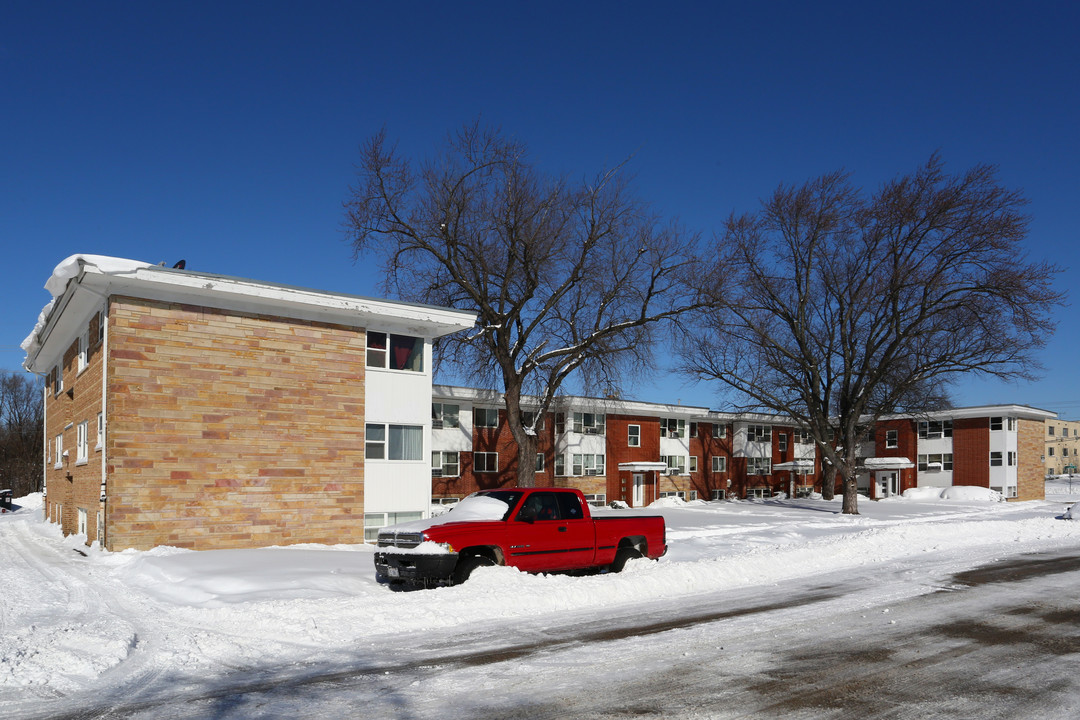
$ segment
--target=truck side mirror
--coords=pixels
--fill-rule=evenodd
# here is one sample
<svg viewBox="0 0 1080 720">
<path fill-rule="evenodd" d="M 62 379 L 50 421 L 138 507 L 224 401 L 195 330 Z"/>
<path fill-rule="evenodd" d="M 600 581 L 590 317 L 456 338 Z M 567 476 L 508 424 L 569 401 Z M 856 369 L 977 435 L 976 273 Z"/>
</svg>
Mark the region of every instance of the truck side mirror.
<svg viewBox="0 0 1080 720">
<path fill-rule="evenodd" d="M 537 511 L 535 507 L 528 506 L 522 508 L 518 514 L 517 520 L 522 522 L 531 523 L 535 522 L 537 515 Z"/>
</svg>

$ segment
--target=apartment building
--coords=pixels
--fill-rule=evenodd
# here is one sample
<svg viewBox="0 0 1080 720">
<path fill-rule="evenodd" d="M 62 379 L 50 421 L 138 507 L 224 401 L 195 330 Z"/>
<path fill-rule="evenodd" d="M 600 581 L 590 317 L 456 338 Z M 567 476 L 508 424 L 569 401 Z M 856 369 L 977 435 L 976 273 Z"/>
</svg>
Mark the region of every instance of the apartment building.
<svg viewBox="0 0 1080 720">
<path fill-rule="evenodd" d="M 785 418 L 773 415 L 721 413 L 698 407 L 572 396 L 560 398 L 557 407 L 538 423 L 537 486 L 577 487 L 595 503 L 621 501 L 637 508 L 672 494 L 687 499 L 768 498 L 780 492 L 795 498 L 822 489 L 823 463 L 807 433 Z M 972 485 L 994 489 L 1010 499 L 1043 498 L 1041 447 L 1044 424 L 1056 414 L 1017 404 L 956 409 L 916 416 L 896 416 L 883 419 L 863 439 L 859 449 L 860 471 L 857 478 L 860 491 L 875 499 L 901 494 L 910 487 Z M 433 445 L 432 490 L 435 501 L 457 499 L 475 490 L 516 484 L 517 456 L 499 393 L 437 385 L 433 391 Z"/>
<path fill-rule="evenodd" d="M 1080 472 L 1080 421 L 1055 420 L 1046 422 L 1043 454 L 1045 474 L 1050 475 L 1070 474 Z"/>
<path fill-rule="evenodd" d="M 473 315 L 448 309 L 362 298 L 98 256 L 79 255 L 59 264 L 46 286 L 54 296 L 24 344 L 26 369 L 45 377 L 45 515 L 67 534 L 80 534 L 111 550 L 169 545 L 197 549 L 252 547 L 308 542 L 323 543 L 363 542 L 364 528 L 426 515 L 430 506 L 431 340 L 473 325 Z"/>
</svg>

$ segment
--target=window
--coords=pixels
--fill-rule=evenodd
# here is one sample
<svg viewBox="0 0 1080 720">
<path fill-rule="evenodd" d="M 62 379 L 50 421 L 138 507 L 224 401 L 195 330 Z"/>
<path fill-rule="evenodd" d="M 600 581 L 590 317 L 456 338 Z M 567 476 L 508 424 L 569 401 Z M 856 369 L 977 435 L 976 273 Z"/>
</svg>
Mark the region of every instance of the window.
<svg viewBox="0 0 1080 720">
<path fill-rule="evenodd" d="M 887 430 L 886 433 L 886 443 L 885 441 L 886 448 L 893 449 L 898 448 L 898 430 Z"/>
<path fill-rule="evenodd" d="M 801 485 L 795 487 L 795 498 L 805 498 L 810 497 L 814 490 L 813 486 Z"/>
<path fill-rule="evenodd" d="M 1002 466 L 1002 462 L 1003 460 L 1001 451 L 992 451 L 990 454 L 990 467 L 997 467 Z"/>
<path fill-rule="evenodd" d="M 604 469 L 605 460 L 603 454 L 572 454 L 572 475 L 577 476 L 601 476 L 605 474 Z"/>
<path fill-rule="evenodd" d="M 935 472 L 940 471 L 953 471 L 953 454 L 949 453 L 943 454 L 923 454 L 917 456 L 918 470 Z"/>
<path fill-rule="evenodd" d="M 712 423 L 712 436 L 715 438 L 726 438 L 726 425 L 718 423 Z"/>
<path fill-rule="evenodd" d="M 685 501 L 686 497 L 686 493 L 683 491 L 661 491 L 659 494 L 661 498 L 665 498 L 676 497 Z"/>
<path fill-rule="evenodd" d="M 87 510 L 83 508 L 78 508 L 77 533 L 81 535 L 87 535 L 87 527 L 88 523 Z"/>
<path fill-rule="evenodd" d="M 83 421 L 77 425 L 77 451 L 76 464 L 84 464 L 88 462 L 88 421 Z"/>
<path fill-rule="evenodd" d="M 669 418 L 660 418 L 660 427 L 661 437 L 676 438 L 685 437 L 685 419 Z"/>
<path fill-rule="evenodd" d="M 455 451 L 434 451 L 432 454 L 432 477 L 455 477 L 459 475 L 460 468 L 459 461 L 459 453 Z"/>
<path fill-rule="evenodd" d="M 367 423 L 366 428 L 365 459 L 377 460 L 408 461 L 417 461 L 422 459 L 423 434 L 423 428 L 419 426 L 389 425 L 378 423 Z"/>
<path fill-rule="evenodd" d="M 555 454 L 555 476 L 566 476 L 565 457 L 561 454 Z"/>
<path fill-rule="evenodd" d="M 808 431 L 804 429 L 794 430 L 794 442 L 797 444 L 809 444 L 810 440 Z"/>
<path fill-rule="evenodd" d="M 572 416 L 573 424 L 573 432 L 584 434 L 603 435 L 605 432 L 605 416 L 602 414 L 573 412 Z"/>
<path fill-rule="evenodd" d="M 1050 457 L 1054 457 L 1055 453 L 1055 448 L 1051 447 L 1049 448 L 1048 449 L 1048 456 Z"/>
<path fill-rule="evenodd" d="M 778 441 L 778 450 L 781 452 L 786 452 L 788 448 L 788 437 L 786 433 L 778 433 L 777 437 Z"/>
<path fill-rule="evenodd" d="M 432 403 L 432 425 L 433 429 L 456 428 L 460 427 L 459 416 L 460 406 L 456 404 L 440 403 Z"/>
<path fill-rule="evenodd" d="M 689 437 L 698 437 L 698 423 L 692 421 L 689 426 Z"/>
<path fill-rule="evenodd" d="M 1055 427 L 1053 426 L 1048 426 L 1048 432 L 1049 436 L 1055 436 Z"/>
<path fill-rule="evenodd" d="M 697 472 L 698 468 L 698 456 L 690 456 L 689 461 L 688 470 L 692 473 Z"/>
<path fill-rule="evenodd" d="M 953 424 L 950 419 L 945 421 L 919 421 L 919 437 L 922 439 L 935 439 L 945 437 L 952 437 L 953 433 Z"/>
<path fill-rule="evenodd" d="M 747 475 L 767 475 L 771 474 L 771 458 L 747 458 Z"/>
<path fill-rule="evenodd" d="M 544 429 L 544 418 L 540 416 L 538 424 L 537 421 L 537 415 L 536 411 L 521 411 L 521 420 L 523 427 L 527 428 L 532 427 L 537 430 L 541 430 Z"/>
<path fill-rule="evenodd" d="M 641 432 L 640 425 L 628 425 L 628 447 L 640 447 L 641 441 Z"/>
<path fill-rule="evenodd" d="M 62 467 L 63 459 L 62 453 L 63 453 L 63 434 L 59 434 L 55 436 L 54 445 L 55 450 L 54 469 L 59 469 Z"/>
<path fill-rule="evenodd" d="M 367 367 L 423 372 L 424 342 L 423 338 L 369 331 L 367 335 Z"/>
<path fill-rule="evenodd" d="M 606 503 L 606 494 L 602 493 L 598 493 L 596 494 L 584 494 L 584 497 L 587 503 L 592 506 L 603 507 Z"/>
<path fill-rule="evenodd" d="M 763 425 L 748 425 L 747 430 L 747 437 L 748 441 L 771 441 L 771 426 Z"/>
<path fill-rule="evenodd" d="M 494 473 L 498 472 L 498 454 L 494 452 L 475 452 L 473 455 L 473 470 L 477 473 Z"/>
<path fill-rule="evenodd" d="M 766 487 L 756 487 L 747 489 L 747 499 L 766 499 L 769 495 L 769 489 Z"/>
<path fill-rule="evenodd" d="M 78 338 L 77 372 L 80 373 L 86 370 L 88 366 L 88 356 L 89 334 L 89 330 L 88 330 Z"/>
<path fill-rule="evenodd" d="M 364 539 L 368 542 L 373 542 L 377 540 L 379 530 L 384 527 L 400 523 L 421 519 L 423 515 L 421 512 L 389 512 L 385 513 L 364 513 Z"/>
<path fill-rule="evenodd" d="M 686 464 L 686 458 L 682 456 L 672 455 L 670 456 L 661 456 L 660 461 L 667 463 L 667 474 L 685 474 Z"/>
<path fill-rule="evenodd" d="M 989 421 L 991 431 L 998 430 L 1003 430 L 1003 417 L 991 417 Z"/>
<path fill-rule="evenodd" d="M 63 390 L 63 365 L 59 365 L 54 369 L 53 380 L 53 388 L 54 396 L 60 394 Z"/>
<path fill-rule="evenodd" d="M 535 467 L 534 469 L 536 473 L 543 473 L 545 470 L 545 461 L 543 453 L 536 453 Z"/>
<path fill-rule="evenodd" d="M 726 464 L 726 457 L 718 456 L 712 456 L 712 471 L 715 473 L 722 473 L 727 471 Z"/>
<path fill-rule="evenodd" d="M 1007 420 L 1007 430 L 1012 432 L 1016 431 L 1016 418 L 1010 417 Z M 1063 428 L 1064 433 L 1067 437 L 1068 432 L 1068 428 Z"/>
<path fill-rule="evenodd" d="M 1016 452 L 1010 451 L 1007 454 L 1007 464 L 1011 467 L 1016 465 Z"/>
<path fill-rule="evenodd" d="M 479 427 L 494 428 L 498 426 L 499 422 L 499 413 L 497 409 L 493 408 L 474 408 L 474 423 L 475 427 Z"/>
<path fill-rule="evenodd" d="M 716 489 L 711 491 L 711 500 L 724 500 L 726 497 L 726 491 L 723 489 Z"/>
<path fill-rule="evenodd" d="M 99 412 L 97 415 L 97 437 L 95 449 L 99 450 L 103 449 L 105 433 L 104 414 Z"/>
</svg>

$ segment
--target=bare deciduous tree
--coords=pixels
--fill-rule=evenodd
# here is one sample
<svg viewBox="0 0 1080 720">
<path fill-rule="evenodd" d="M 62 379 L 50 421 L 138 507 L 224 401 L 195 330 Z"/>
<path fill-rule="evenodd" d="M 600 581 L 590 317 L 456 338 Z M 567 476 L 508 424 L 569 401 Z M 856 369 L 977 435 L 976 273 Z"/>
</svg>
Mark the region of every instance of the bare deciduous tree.
<svg viewBox="0 0 1080 720">
<path fill-rule="evenodd" d="M 861 434 L 884 414 L 946 407 L 948 384 L 967 372 L 1006 378 L 1025 378 L 1039 368 L 1036 354 L 1054 329 L 1049 308 L 1063 299 L 1051 286 L 1055 271 L 1047 264 L 1027 261 L 1023 246 L 1029 223 L 1022 194 L 999 186 L 994 168 L 983 165 L 949 176 L 936 155 L 913 174 L 893 180 L 871 195 L 853 187 L 844 173 L 829 174 L 798 187 L 781 186 L 756 214 L 729 218 L 717 248 L 728 283 L 705 333 L 694 338 L 683 369 L 698 377 L 718 380 L 753 406 L 788 415 L 808 429 L 826 463 L 826 492 L 832 497 L 831 477 L 839 473 L 844 489 L 843 513 L 857 513 L 857 450 Z"/>
<path fill-rule="evenodd" d="M 348 229 L 357 254 L 375 249 L 385 259 L 385 291 L 405 299 L 473 311 L 479 316 L 476 331 L 441 339 L 436 346 L 439 358 L 478 383 L 503 389 L 509 427 L 518 447 L 517 482 L 523 486 L 533 486 L 537 445 L 536 426 L 564 385 L 574 381 L 584 392 L 610 393 L 632 372 L 649 366 L 655 331 L 701 305 L 694 287 L 699 278 L 695 239 L 671 224 L 662 225 L 646 204 L 632 194 L 622 167 L 599 174 L 594 181 L 578 183 L 545 174 L 530 163 L 524 144 L 474 124 L 449 137 L 440 154 L 416 167 L 389 146 L 383 132 L 362 146 L 357 181 L 346 204 Z M 521 405 L 522 395 L 535 396 L 537 405 L 523 409 Z"/>
<path fill-rule="evenodd" d="M 0 487 L 12 490 L 16 498 L 41 489 L 43 456 L 43 415 L 41 382 L 26 374 L 0 371 Z"/>
</svg>

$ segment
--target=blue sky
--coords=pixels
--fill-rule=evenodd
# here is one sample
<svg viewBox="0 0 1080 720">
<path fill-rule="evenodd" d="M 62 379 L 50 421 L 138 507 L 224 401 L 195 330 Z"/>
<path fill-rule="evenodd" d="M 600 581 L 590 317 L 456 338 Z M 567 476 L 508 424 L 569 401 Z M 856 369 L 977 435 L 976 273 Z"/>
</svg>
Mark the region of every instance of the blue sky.
<svg viewBox="0 0 1080 720">
<path fill-rule="evenodd" d="M 1079 277 L 1080 105 L 1080 6 L 1075 3 L 778 3 L 664 3 L 57 2 L 5 3 L 0 33 L 2 169 L 0 173 L 0 241 L 7 270 L 0 292 L 0 369 L 21 368 L 21 343 L 49 298 L 42 286 L 59 260 L 78 252 L 170 263 L 185 258 L 189 268 L 334 291 L 380 296 L 378 265 L 370 260 L 354 263 L 341 226 L 359 144 L 383 127 L 410 153 L 426 154 L 450 131 L 478 117 L 526 141 L 544 169 L 580 177 L 631 157 L 638 192 L 661 212 L 710 237 L 732 211 L 750 211 L 781 182 L 796 183 L 841 167 L 867 188 L 915 168 L 937 150 L 957 172 L 979 162 L 997 164 L 1003 185 L 1023 190 L 1031 202 L 1030 257 L 1059 265 L 1062 290 Z M 1080 334 L 1070 305 L 1046 353 L 1044 380 L 1020 385 L 974 380 L 955 387 L 957 404 L 1024 403 L 1080 418 Z M 629 389 L 637 399 L 725 407 L 717 389 L 664 375 Z"/>
</svg>

